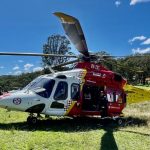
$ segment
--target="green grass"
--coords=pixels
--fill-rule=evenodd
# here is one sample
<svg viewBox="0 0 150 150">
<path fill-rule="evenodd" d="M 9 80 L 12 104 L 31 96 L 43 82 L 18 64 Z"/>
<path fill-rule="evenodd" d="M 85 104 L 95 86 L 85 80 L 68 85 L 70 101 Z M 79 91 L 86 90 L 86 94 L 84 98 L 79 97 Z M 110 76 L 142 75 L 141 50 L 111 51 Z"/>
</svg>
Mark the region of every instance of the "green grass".
<svg viewBox="0 0 150 150">
<path fill-rule="evenodd" d="M 148 86 L 134 86 L 142 89 L 149 90 L 150 92 L 150 85 Z"/>
<path fill-rule="evenodd" d="M 147 87 L 141 88 L 130 85 L 126 85 L 125 88 L 125 90 L 127 94 L 127 100 L 129 104 L 142 102 L 147 101 L 149 101 L 150 99 L 150 92 L 149 87 Z"/>
<path fill-rule="evenodd" d="M 128 150 L 135 150 L 133 149 L 139 150 L 143 149 L 147 150 L 150 149 L 150 102 L 145 102 L 141 103 L 128 105 L 124 112 L 126 115 L 126 122 L 124 126 L 120 127 L 110 120 L 104 121 L 97 118 L 80 118 L 76 119 L 64 118 L 54 118 L 51 120 L 45 120 L 39 121 L 38 126 L 28 126 L 25 121 L 28 114 L 20 112 L 8 112 L 4 109 L 0 109 L 0 150 L 9 150 L 7 149 L 16 150 L 74 150 L 78 149 L 79 150 L 100 150 L 98 149 L 107 150 L 117 150 L 115 149 L 123 150 L 127 149 Z"/>
<path fill-rule="evenodd" d="M 98 150 L 100 149 L 105 150 L 122 149 L 120 150 L 129 149 L 135 149 L 137 150 L 150 149 L 150 102 L 141 102 L 143 103 L 132 104 L 128 105 L 124 112 L 126 121 L 124 126 L 120 127 L 113 122 L 109 120 L 105 121 L 95 118 L 81 118 L 77 119 L 63 118 L 54 118 L 51 120 L 45 120 L 39 121 L 38 126 L 28 126 L 26 123 L 27 113 L 17 112 L 8 112 L 4 109 L 0 109 L 0 150 L 5 150 L 9 149 L 14 150 L 52 150 L 50 149 L 57 150 L 68 150 L 72 150 L 76 149 L 83 150 Z M 128 89 L 130 91 L 137 91 L 139 93 L 143 92 L 130 86 Z"/>
</svg>

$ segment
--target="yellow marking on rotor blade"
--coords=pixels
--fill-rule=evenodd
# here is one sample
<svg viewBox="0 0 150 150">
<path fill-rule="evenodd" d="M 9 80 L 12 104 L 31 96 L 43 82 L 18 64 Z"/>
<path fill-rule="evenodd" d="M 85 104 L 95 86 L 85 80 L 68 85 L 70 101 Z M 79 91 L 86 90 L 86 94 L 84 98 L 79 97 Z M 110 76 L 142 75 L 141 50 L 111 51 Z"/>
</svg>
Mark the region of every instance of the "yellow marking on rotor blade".
<svg viewBox="0 0 150 150">
<path fill-rule="evenodd" d="M 72 101 L 72 103 L 70 107 L 68 108 L 66 113 L 64 114 L 66 115 L 70 114 L 69 113 L 76 103 L 76 101 Z"/>
<path fill-rule="evenodd" d="M 60 18 L 63 23 L 75 23 L 76 19 L 73 17 L 60 12 L 57 12 L 53 14 L 55 15 L 59 18 Z"/>
</svg>

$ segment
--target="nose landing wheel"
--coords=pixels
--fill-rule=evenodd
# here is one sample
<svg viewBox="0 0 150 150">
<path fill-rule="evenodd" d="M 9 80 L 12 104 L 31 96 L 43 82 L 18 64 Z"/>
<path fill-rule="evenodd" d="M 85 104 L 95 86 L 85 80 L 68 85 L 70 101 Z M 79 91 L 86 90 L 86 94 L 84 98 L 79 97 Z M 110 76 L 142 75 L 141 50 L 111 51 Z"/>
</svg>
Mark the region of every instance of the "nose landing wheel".
<svg viewBox="0 0 150 150">
<path fill-rule="evenodd" d="M 27 119 L 27 123 L 30 125 L 36 125 L 38 120 L 37 117 L 36 117 L 32 115 L 30 115 Z"/>
</svg>

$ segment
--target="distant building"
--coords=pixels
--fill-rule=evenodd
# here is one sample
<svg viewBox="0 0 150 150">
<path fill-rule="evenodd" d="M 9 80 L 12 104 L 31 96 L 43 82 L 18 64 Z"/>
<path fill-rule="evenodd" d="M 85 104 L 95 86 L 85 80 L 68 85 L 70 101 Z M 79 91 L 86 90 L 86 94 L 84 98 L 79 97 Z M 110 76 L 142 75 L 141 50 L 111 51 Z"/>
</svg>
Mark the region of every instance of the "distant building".
<svg viewBox="0 0 150 150">
<path fill-rule="evenodd" d="M 146 84 L 150 84 L 150 77 L 149 77 L 145 79 Z"/>
</svg>

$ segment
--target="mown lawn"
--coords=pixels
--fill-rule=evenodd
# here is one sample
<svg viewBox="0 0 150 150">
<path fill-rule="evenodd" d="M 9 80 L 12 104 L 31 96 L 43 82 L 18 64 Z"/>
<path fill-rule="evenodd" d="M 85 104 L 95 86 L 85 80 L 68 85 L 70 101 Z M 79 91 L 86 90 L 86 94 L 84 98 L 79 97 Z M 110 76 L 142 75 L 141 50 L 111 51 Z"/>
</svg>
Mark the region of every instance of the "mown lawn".
<svg viewBox="0 0 150 150">
<path fill-rule="evenodd" d="M 28 114 L 21 112 L 8 112 L 4 109 L 0 109 L 0 150 L 77 150 L 118 150 L 149 150 L 150 148 L 150 101 L 144 101 L 146 100 L 150 100 L 150 96 L 149 91 L 147 91 L 137 88 L 131 86 L 127 86 L 126 89 L 128 96 L 128 104 L 124 111 L 125 115 L 125 122 L 124 126 L 119 127 L 116 123 L 110 120 L 101 120 L 98 118 L 80 118 L 76 119 L 66 118 L 54 118 L 47 120 L 42 120 L 35 126 L 31 126 L 27 125 L 26 120 Z"/>
<path fill-rule="evenodd" d="M 150 92 L 149 87 L 141 87 L 143 86 L 139 87 L 130 85 L 126 85 L 125 88 L 125 90 L 127 94 L 127 100 L 128 104 L 137 103 L 141 102 L 148 101 L 150 100 Z"/>
<path fill-rule="evenodd" d="M 4 109 L 0 109 L 0 150 L 33 150 L 31 149 L 38 150 L 77 150 L 75 149 L 84 150 L 100 150 L 98 149 L 107 150 L 117 150 L 115 149 L 123 150 L 127 149 L 128 150 L 132 149 L 141 150 L 146 150 L 150 149 L 150 102 L 143 102 L 145 103 L 133 104 L 129 105 L 125 110 L 126 117 L 126 121 L 125 126 L 119 127 L 113 122 L 109 120 L 105 121 L 95 118 L 94 119 L 90 118 L 71 119 L 69 118 L 53 118 L 53 120 L 45 120 L 39 121 L 38 126 L 28 126 L 25 121 L 28 114 L 19 112 L 8 112 Z"/>
<path fill-rule="evenodd" d="M 149 90 L 150 92 L 150 85 L 148 86 L 134 86 L 142 89 Z"/>
</svg>

